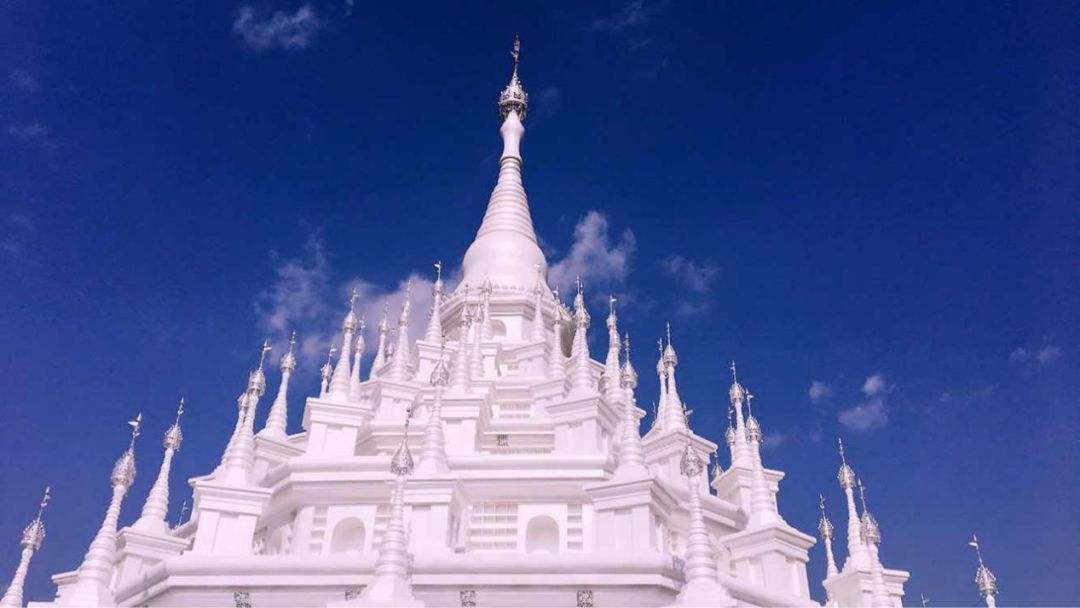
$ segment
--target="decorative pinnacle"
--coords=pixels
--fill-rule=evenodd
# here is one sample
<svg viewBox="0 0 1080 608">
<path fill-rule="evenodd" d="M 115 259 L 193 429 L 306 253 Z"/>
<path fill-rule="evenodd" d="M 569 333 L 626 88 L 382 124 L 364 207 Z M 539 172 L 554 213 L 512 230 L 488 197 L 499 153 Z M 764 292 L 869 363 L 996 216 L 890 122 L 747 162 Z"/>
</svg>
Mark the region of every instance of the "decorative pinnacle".
<svg viewBox="0 0 1080 608">
<path fill-rule="evenodd" d="M 181 397 L 179 403 L 174 424 L 170 426 L 165 435 L 163 446 L 168 449 L 178 450 L 183 438 L 179 424 L 180 418 L 184 411 L 185 399 Z"/>
<path fill-rule="evenodd" d="M 626 333 L 624 339 L 624 346 L 625 360 L 622 367 L 620 375 L 620 385 L 625 389 L 633 390 L 637 386 L 638 378 L 636 371 L 632 365 L 630 358 L 630 338 L 629 333 Z"/>
<path fill-rule="evenodd" d="M 831 540 L 833 537 L 834 527 L 830 520 L 827 517 L 825 509 L 825 497 L 821 494 L 819 494 L 819 506 L 821 513 L 821 518 L 819 522 L 818 530 L 823 540 Z"/>
<path fill-rule="evenodd" d="M 51 499 L 51 486 L 47 486 L 45 490 L 41 500 L 39 504 L 39 510 L 36 519 L 40 521 L 42 518 L 44 510 L 48 504 Z"/>
<path fill-rule="evenodd" d="M 500 118 L 505 121 L 511 111 L 516 111 L 520 120 L 524 120 L 527 114 L 528 102 L 528 96 L 521 85 L 518 72 L 520 49 L 520 39 L 515 35 L 512 53 L 513 61 L 512 75 L 509 83 L 499 96 L 498 109 Z"/>
<path fill-rule="evenodd" d="M 414 464 L 413 459 L 408 447 L 408 435 L 412 412 L 410 408 L 407 414 L 402 441 L 392 458 L 390 468 L 391 472 L 398 476 L 404 476 L 412 473 Z"/>
<path fill-rule="evenodd" d="M 185 398 L 181 396 L 178 406 L 175 419 L 174 424 L 178 425 L 181 416 L 184 412 Z"/>
<path fill-rule="evenodd" d="M 445 351 L 445 335 L 443 335 L 440 344 L 439 358 L 432 372 L 430 379 L 430 383 L 434 386 L 441 387 L 445 387 L 449 384 L 450 374 L 444 355 Z"/>
<path fill-rule="evenodd" d="M 289 343 L 289 348 L 286 354 L 282 356 L 280 363 L 280 368 L 282 372 L 288 371 L 290 372 L 294 370 L 296 365 L 295 353 L 296 337 L 296 331 L 292 331 Z"/>
<path fill-rule="evenodd" d="M 269 338 L 266 338 L 261 348 L 261 352 L 259 362 L 257 369 L 261 370 L 263 367 L 266 355 L 272 348 L 269 341 Z"/>
<path fill-rule="evenodd" d="M 844 446 L 841 438 L 838 438 L 839 451 L 842 462 L 842 464 L 838 472 L 837 478 L 838 482 L 843 489 L 853 488 L 856 484 L 856 477 L 854 472 L 846 461 L 846 456 Z"/>
<path fill-rule="evenodd" d="M 359 294 L 358 289 L 354 288 L 351 293 L 350 300 L 350 312 L 355 313 L 356 302 L 357 303 L 359 299 Z"/>
<path fill-rule="evenodd" d="M 860 531 L 863 542 L 876 544 L 880 544 L 882 539 L 879 526 L 867 508 L 866 499 L 865 487 L 859 478 L 857 481 L 863 513 L 861 518 Z"/>
<path fill-rule="evenodd" d="M 442 266 L 441 260 L 434 263 L 434 267 L 437 274 L 436 283 L 441 283 L 442 280 L 441 275 L 443 266 Z"/>
<path fill-rule="evenodd" d="M 678 365 L 678 358 L 671 339 L 671 327 L 670 323 L 666 323 L 667 346 L 663 349 L 662 358 L 665 366 L 674 367 Z"/>
<path fill-rule="evenodd" d="M 973 534 L 972 539 L 968 544 L 974 548 L 976 552 L 979 564 L 975 579 L 980 594 L 985 598 L 997 594 L 998 590 L 996 578 L 983 561 L 981 554 L 981 548 L 977 536 Z"/>
<path fill-rule="evenodd" d="M 173 527 L 176 528 L 180 526 L 183 522 L 184 517 L 189 510 L 187 498 L 182 503 L 182 505 L 178 517 Z"/>
<path fill-rule="evenodd" d="M 46 487 L 44 494 L 39 506 L 39 510 L 36 517 L 25 527 L 21 540 L 21 546 L 25 549 L 31 549 L 35 551 L 39 550 L 45 538 L 45 529 L 42 518 L 44 509 L 50 500 L 50 487 Z"/>
<path fill-rule="evenodd" d="M 128 424 L 132 427 L 132 431 L 129 448 L 133 450 L 136 438 L 141 434 L 142 417 L 141 412 L 132 420 L 128 421 Z"/>
</svg>

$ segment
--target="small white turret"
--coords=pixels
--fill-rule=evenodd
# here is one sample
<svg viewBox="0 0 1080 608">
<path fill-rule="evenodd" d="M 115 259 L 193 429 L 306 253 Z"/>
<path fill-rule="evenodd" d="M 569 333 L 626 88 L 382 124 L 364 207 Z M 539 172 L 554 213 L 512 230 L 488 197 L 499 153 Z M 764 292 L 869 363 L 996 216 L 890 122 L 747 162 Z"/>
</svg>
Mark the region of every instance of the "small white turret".
<svg viewBox="0 0 1080 608">
<path fill-rule="evenodd" d="M 321 384 L 320 389 L 320 398 L 325 398 L 329 391 L 329 388 L 333 372 L 333 367 L 331 362 L 333 357 L 336 352 L 336 348 L 332 343 L 328 350 L 327 359 L 323 366 L 320 369 Z"/>
<path fill-rule="evenodd" d="M 123 499 L 134 481 L 136 473 L 134 449 L 135 442 L 141 431 L 142 418 L 141 413 L 129 423 L 133 428 L 128 448 L 114 465 L 111 476 L 112 494 L 103 522 L 90 546 L 78 571 L 78 578 L 71 593 L 63 596 L 62 601 L 63 605 L 82 606 L 116 606 L 116 601 L 111 588 L 115 569 L 116 555 L 117 525 Z"/>
<path fill-rule="evenodd" d="M 826 552 L 827 564 L 827 569 L 826 576 L 829 577 L 835 576 L 838 572 L 833 553 L 832 542 L 834 534 L 834 526 L 826 515 L 824 495 L 819 494 L 819 507 L 821 512 L 821 516 L 818 526 L 818 530 Z"/>
<path fill-rule="evenodd" d="M 583 285 L 578 277 L 576 282 L 578 290 L 574 300 L 574 313 L 575 331 L 573 339 L 571 357 L 571 392 L 580 394 L 591 392 L 595 388 L 592 383 L 591 364 L 587 339 L 587 332 L 591 319 L 584 302 Z"/>
<path fill-rule="evenodd" d="M 873 608 L 890 608 L 892 604 L 887 589 L 884 577 L 884 570 L 880 560 L 879 547 L 882 541 L 882 537 L 879 526 L 867 507 L 865 487 L 861 481 L 857 480 L 863 512 L 860 521 L 860 539 L 867 548 L 871 563 L 871 572 L 872 588 L 871 595 Z"/>
<path fill-rule="evenodd" d="M 277 394 L 269 412 L 265 425 L 259 435 L 270 437 L 283 441 L 287 435 L 288 389 L 291 376 L 296 366 L 295 348 L 296 342 L 296 334 L 294 330 L 290 338 L 288 351 L 282 356 L 279 365 L 281 377 Z"/>
<path fill-rule="evenodd" d="M 388 346 L 387 342 L 387 338 L 389 330 L 389 323 L 388 319 L 389 311 L 389 303 L 388 301 L 384 303 L 383 315 L 377 326 L 378 336 L 377 348 L 376 352 L 369 375 L 370 378 L 375 378 L 385 365 L 388 357 L 387 350 Z"/>
<path fill-rule="evenodd" d="M 667 394 L 663 398 L 661 406 L 662 427 L 665 432 L 682 431 L 688 433 L 689 429 L 686 421 L 687 417 L 684 405 L 678 392 L 676 377 L 676 368 L 678 364 L 678 357 L 672 343 L 670 324 L 667 324 L 666 330 L 667 338 L 667 344 L 663 351 L 661 359 L 664 365 L 667 382 Z"/>
<path fill-rule="evenodd" d="M 434 400 L 429 412 L 427 423 L 425 427 L 421 451 L 419 456 L 418 471 L 425 474 L 434 473 L 445 473 L 449 471 L 448 459 L 446 451 L 446 444 L 442 418 L 442 401 L 443 393 L 450 381 L 450 372 L 445 359 L 445 340 L 443 339 L 440 345 L 439 357 L 431 373 L 430 382 L 434 389 Z"/>
<path fill-rule="evenodd" d="M 433 304 L 425 331 L 424 338 L 425 342 L 439 342 L 443 337 L 443 330 L 441 318 L 442 314 L 442 303 L 444 296 L 444 284 L 442 278 L 442 263 L 439 261 L 434 264 L 436 272 L 436 280 L 433 286 Z"/>
<path fill-rule="evenodd" d="M 20 560 L 10 584 L 0 601 L 0 607 L 9 608 L 21 608 L 23 604 L 23 596 L 25 581 L 32 555 L 40 549 L 45 537 L 45 529 L 42 518 L 44 510 L 50 499 L 50 488 L 46 487 L 37 515 L 24 529 L 21 539 L 21 549 Z"/>
<path fill-rule="evenodd" d="M 843 567 L 844 571 L 854 568 L 862 568 L 867 570 L 871 568 L 868 552 L 864 543 L 860 542 L 860 520 L 855 504 L 854 491 L 857 479 L 855 473 L 846 461 L 846 455 L 842 440 L 838 438 L 838 445 L 842 463 L 837 475 L 838 482 L 845 494 L 848 511 L 847 539 L 848 555 Z"/>
<path fill-rule="evenodd" d="M 410 376 L 411 352 L 408 335 L 409 317 L 411 310 L 411 278 L 406 285 L 405 297 L 399 317 L 397 339 L 389 370 L 386 375 L 387 379 L 399 382 L 407 381 Z"/>
<path fill-rule="evenodd" d="M 603 391 L 609 402 L 616 403 L 621 399 L 619 360 L 621 346 L 617 323 L 617 316 L 615 312 L 615 305 L 617 298 L 613 295 L 609 295 L 609 314 L 606 321 L 609 342 L 603 375 L 604 380 Z"/>
<path fill-rule="evenodd" d="M 630 355 L 630 341 L 628 333 L 624 339 L 625 359 L 619 374 L 619 380 L 623 405 L 622 411 L 623 415 L 621 432 L 622 434 L 618 459 L 618 466 L 615 472 L 616 477 L 625 478 L 640 478 L 649 475 L 644 463 L 644 453 L 641 440 L 639 426 L 635 411 L 636 407 L 634 394 L 638 381 L 638 375 L 631 362 Z"/>
<path fill-rule="evenodd" d="M 357 328 L 358 320 L 356 312 L 356 305 L 359 298 L 358 290 L 354 289 L 350 298 L 350 308 L 342 323 L 342 346 L 338 362 L 334 369 L 333 375 L 330 383 L 329 396 L 337 401 L 344 401 L 348 398 L 352 360 L 351 356 L 354 336 Z"/>
<path fill-rule="evenodd" d="M 350 401 L 357 402 L 360 398 L 362 380 L 361 371 L 362 359 L 366 350 L 366 341 L 364 333 L 366 329 L 366 320 L 362 315 L 358 325 L 353 351 L 353 361 L 351 370 L 349 392 L 348 396 Z"/>
<path fill-rule="evenodd" d="M 140 517 L 132 527 L 139 530 L 163 534 L 169 530 L 165 519 L 168 512 L 169 488 L 169 476 L 172 460 L 175 454 L 180 448 L 183 437 L 179 422 L 184 410 L 185 400 L 181 398 L 178 406 L 174 423 L 166 432 L 163 440 L 164 456 L 158 475 L 150 491 L 145 503 Z"/>
</svg>

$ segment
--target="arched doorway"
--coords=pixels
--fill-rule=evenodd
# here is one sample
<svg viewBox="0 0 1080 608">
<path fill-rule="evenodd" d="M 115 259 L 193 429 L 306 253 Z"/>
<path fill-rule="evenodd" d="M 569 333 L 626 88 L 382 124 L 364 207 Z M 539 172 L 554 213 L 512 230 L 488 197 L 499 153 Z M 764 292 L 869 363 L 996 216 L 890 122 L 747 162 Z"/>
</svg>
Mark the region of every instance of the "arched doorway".
<svg viewBox="0 0 1080 608">
<path fill-rule="evenodd" d="M 532 517 L 526 528 L 526 539 L 525 544 L 527 553 L 558 553 L 560 545 L 559 526 L 553 518 L 545 515 Z"/>
</svg>

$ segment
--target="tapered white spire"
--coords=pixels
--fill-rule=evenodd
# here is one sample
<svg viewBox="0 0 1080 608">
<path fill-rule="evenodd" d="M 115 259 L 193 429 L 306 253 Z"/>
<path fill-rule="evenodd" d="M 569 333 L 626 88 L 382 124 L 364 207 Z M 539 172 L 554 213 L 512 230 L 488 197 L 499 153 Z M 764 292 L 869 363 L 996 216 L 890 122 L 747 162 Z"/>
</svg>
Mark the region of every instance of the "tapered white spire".
<svg viewBox="0 0 1080 608">
<path fill-rule="evenodd" d="M 336 348 L 332 343 L 328 350 L 326 362 L 324 364 L 320 369 L 321 384 L 320 389 L 320 398 L 324 398 L 328 394 L 333 371 L 333 367 L 331 362 L 336 351 Z"/>
<path fill-rule="evenodd" d="M 479 285 L 488 279 L 501 286 L 529 287 L 532 283 L 534 266 L 538 264 L 546 271 L 548 263 L 538 245 L 521 176 L 522 164 L 520 146 L 524 131 L 523 122 L 528 108 L 528 98 L 521 84 L 517 69 L 518 52 L 514 51 L 514 67 L 509 84 L 499 97 L 499 114 L 503 122 L 500 132 L 503 140 L 503 150 L 500 162 L 498 181 L 490 197 L 485 215 L 476 237 L 464 257 L 462 267 L 464 283 Z M 515 40 L 515 49 L 520 47 Z"/>
<path fill-rule="evenodd" d="M 444 333 L 441 320 L 442 308 L 442 302 L 444 295 L 444 284 L 442 278 L 442 263 L 439 261 L 434 264 L 436 272 L 436 280 L 433 287 L 433 303 L 427 326 L 425 331 L 424 340 L 428 342 L 437 342 L 441 340 Z"/>
<path fill-rule="evenodd" d="M 561 304 L 556 300 L 552 312 L 552 330 L 548 337 L 549 341 L 548 346 L 548 375 L 551 380 L 565 380 L 567 376 L 566 363 L 566 358 L 563 352 L 562 332 L 561 321 Z"/>
<path fill-rule="evenodd" d="M 253 464 L 255 455 L 254 436 L 254 421 L 257 410 L 258 401 L 265 392 L 266 384 L 263 370 L 266 354 L 272 349 L 268 340 L 263 343 L 258 366 L 250 375 L 244 398 L 244 422 L 227 447 L 224 462 L 224 479 L 229 483 L 241 485 L 245 485 Z"/>
<path fill-rule="evenodd" d="M 407 283 L 404 301 L 399 315 L 397 341 L 386 378 L 394 381 L 403 382 L 409 379 L 410 373 L 410 352 L 408 332 L 409 318 L 411 310 L 411 278 Z"/>
<path fill-rule="evenodd" d="M 434 389 L 434 400 L 429 412 L 428 420 L 425 427 L 421 452 L 419 456 L 418 471 L 422 473 L 444 473 L 449 471 L 442 417 L 442 401 L 443 393 L 450 381 L 450 372 L 445 357 L 445 339 L 440 343 L 440 351 L 438 360 L 430 376 L 430 382 Z"/>
<path fill-rule="evenodd" d="M 141 413 L 129 423 L 132 427 L 131 437 L 128 448 L 114 465 L 110 479 L 112 488 L 112 494 L 105 517 L 78 570 L 78 578 L 70 594 L 65 595 L 62 600 L 64 605 L 87 606 L 116 606 L 116 600 L 110 588 L 115 570 L 116 554 L 117 524 L 123 499 L 134 481 L 136 473 L 134 449 L 135 442 L 141 431 L 142 418 Z"/>
<path fill-rule="evenodd" d="M 538 264 L 536 268 L 537 274 L 536 284 L 534 288 L 534 314 L 530 328 L 530 340 L 533 342 L 546 343 L 547 339 L 547 333 L 543 316 L 543 295 L 544 287 L 542 270 Z"/>
<path fill-rule="evenodd" d="M 718 451 L 714 450 L 713 454 L 712 454 L 714 462 L 713 463 L 712 478 L 711 483 L 715 484 L 723 474 L 723 470 L 720 459 Z"/>
<path fill-rule="evenodd" d="M 358 598 L 357 605 L 380 606 L 424 606 L 413 596 L 410 568 L 411 560 L 408 550 L 408 542 L 404 517 L 404 500 L 406 478 L 413 473 L 414 462 L 408 447 L 408 435 L 410 418 L 406 418 L 403 438 L 391 460 L 390 469 L 394 476 L 393 487 L 390 502 L 390 514 L 378 549 L 374 578 Z"/>
<path fill-rule="evenodd" d="M 609 313 L 605 324 L 608 330 L 608 338 L 609 342 L 603 375 L 604 379 L 604 391 L 609 402 L 616 403 L 621 399 L 621 390 L 619 380 L 620 371 L 619 367 L 620 347 L 621 349 L 615 306 L 617 299 L 614 295 L 609 295 Z"/>
<path fill-rule="evenodd" d="M 183 437 L 180 426 L 180 418 L 184 412 L 185 401 L 181 397 L 176 413 L 174 424 L 167 429 L 163 440 L 164 456 L 158 475 L 152 487 L 144 504 L 140 518 L 133 525 L 133 529 L 161 534 L 165 534 L 168 530 L 166 519 L 168 511 L 169 489 L 169 476 L 172 460 L 175 454 L 180 448 Z"/>
<path fill-rule="evenodd" d="M 361 386 L 362 382 L 361 377 L 361 369 L 362 359 L 366 349 L 366 342 L 364 334 L 366 327 L 366 320 L 362 315 L 358 325 L 353 351 L 353 361 L 350 378 L 349 400 L 354 402 L 360 400 Z"/>
<path fill-rule="evenodd" d="M 657 339 L 657 344 L 659 356 L 656 365 L 656 370 L 659 381 L 659 397 L 658 401 L 654 403 L 653 419 L 650 432 L 660 432 L 664 429 L 663 422 L 664 414 L 666 414 L 668 392 L 667 385 L 667 367 L 664 361 L 664 350 L 663 337 Z"/>
<path fill-rule="evenodd" d="M 995 608 L 996 604 L 996 596 L 998 592 L 998 588 L 995 576 L 985 564 L 981 555 L 981 546 L 976 535 L 972 534 L 972 539 L 969 543 L 976 551 L 978 562 L 978 566 L 975 579 L 979 593 L 984 599 L 988 608 Z"/>
<path fill-rule="evenodd" d="M 384 304 L 383 315 L 377 326 L 378 334 L 378 338 L 376 354 L 369 375 L 370 378 L 375 378 L 387 362 L 387 336 L 389 329 L 389 323 L 388 319 L 389 311 L 389 301 Z"/>
<path fill-rule="evenodd" d="M 44 510 L 50 499 L 50 488 L 46 487 L 37 515 L 24 529 L 21 539 L 21 550 L 20 559 L 12 580 L 0 601 L 0 607 L 9 608 L 22 608 L 24 586 L 30 562 L 34 553 L 40 549 L 45 537 L 45 529 L 42 518 Z"/>
<path fill-rule="evenodd" d="M 645 477 L 648 473 L 644 463 L 644 454 L 642 446 L 638 421 L 635 412 L 636 408 L 634 392 L 638 382 L 638 375 L 631 362 L 630 353 L 630 341 L 628 333 L 624 340 L 625 357 L 619 376 L 623 405 L 622 411 L 623 415 L 621 431 L 622 435 L 618 458 L 618 466 L 615 472 L 616 477 Z"/>
<path fill-rule="evenodd" d="M 687 479 L 689 494 L 689 528 L 686 539 L 685 565 L 683 569 L 685 582 L 674 603 L 675 606 L 734 606 L 735 602 L 724 585 L 719 582 L 713 555 L 713 547 L 705 524 L 698 477 L 704 469 L 704 461 L 688 440 L 680 462 L 680 471 Z"/>
<path fill-rule="evenodd" d="M 764 525 L 776 521 L 779 517 L 776 510 L 776 506 L 766 480 L 760 455 L 762 435 L 761 426 L 751 412 L 746 422 L 746 437 L 751 457 L 752 474 L 751 479 L 751 510 L 753 522 L 758 525 Z M 753 397 L 749 392 L 745 392 L 748 413 Z"/>
<path fill-rule="evenodd" d="M 483 379 L 485 374 L 483 363 L 483 357 L 481 343 L 484 322 L 485 324 L 483 301 L 481 300 L 471 305 L 472 332 L 471 337 L 471 343 L 469 351 L 469 362 L 470 374 L 472 382 L 476 382 Z M 463 306 L 469 306 L 467 300 Z"/>
<path fill-rule="evenodd" d="M 880 560 L 879 547 L 882 541 L 882 537 L 879 526 L 867 507 L 865 487 L 861 480 L 857 480 L 863 512 L 860 521 L 860 538 L 868 551 L 871 564 L 871 595 L 873 608 L 890 608 L 892 604 L 886 586 L 884 578 L 884 570 Z"/>
<path fill-rule="evenodd" d="M 743 412 L 743 404 L 747 393 L 742 385 L 738 381 L 736 364 L 733 360 L 730 367 L 733 381 L 729 391 L 729 402 L 735 418 L 734 437 L 734 453 L 733 464 L 748 468 L 753 467 L 753 459 L 748 440 L 748 433 Z"/>
<path fill-rule="evenodd" d="M 463 394 L 469 391 L 470 383 L 470 373 L 467 343 L 473 321 L 468 305 L 469 287 L 465 284 L 461 310 L 461 321 L 459 325 L 459 340 L 454 363 L 451 367 L 450 376 L 450 391 L 456 394 Z"/>
<path fill-rule="evenodd" d="M 838 447 L 842 463 L 837 475 L 837 480 L 840 486 L 844 490 L 848 512 L 847 538 L 848 556 L 842 569 L 846 571 L 853 567 L 866 569 L 870 569 L 869 555 L 865 545 L 860 539 L 860 521 L 855 502 L 854 494 L 857 478 L 853 470 L 846 461 L 846 454 L 842 439 L 838 438 Z"/>
<path fill-rule="evenodd" d="M 287 396 L 290 379 L 296 365 L 295 351 L 296 341 L 296 334 L 294 330 L 290 338 L 288 351 L 282 356 L 279 365 L 281 376 L 277 394 L 269 412 L 265 425 L 260 434 L 282 440 L 287 436 L 287 415 L 288 409 Z"/>
<path fill-rule="evenodd" d="M 574 301 L 574 318 L 575 330 L 572 343 L 570 381 L 571 379 L 571 393 L 586 393 L 596 390 L 592 382 L 591 365 L 587 337 L 587 331 L 591 322 L 591 318 L 585 306 L 582 283 L 579 277 L 576 281 L 577 291 Z"/>
<path fill-rule="evenodd" d="M 329 396 L 335 399 L 345 401 L 348 397 L 352 359 L 351 355 L 354 337 L 358 322 L 358 318 L 356 314 L 356 305 L 359 298 L 358 290 L 354 289 L 350 298 L 350 308 L 342 323 L 342 346 L 338 362 L 334 369 L 333 375 L 330 383 Z"/>
<path fill-rule="evenodd" d="M 678 364 L 678 357 L 672 343 L 670 323 L 666 325 L 667 344 L 663 351 L 662 360 L 664 365 L 667 382 L 667 393 L 661 405 L 662 428 L 666 433 L 678 430 L 689 431 L 686 419 L 685 407 L 678 392 L 676 377 L 676 368 Z"/>
<path fill-rule="evenodd" d="M 833 551 L 832 544 L 834 533 L 834 526 L 828 518 L 826 514 L 824 495 L 819 494 L 819 505 L 821 516 L 818 526 L 818 530 L 826 551 L 827 565 L 826 577 L 832 577 L 838 573 Z"/>
</svg>

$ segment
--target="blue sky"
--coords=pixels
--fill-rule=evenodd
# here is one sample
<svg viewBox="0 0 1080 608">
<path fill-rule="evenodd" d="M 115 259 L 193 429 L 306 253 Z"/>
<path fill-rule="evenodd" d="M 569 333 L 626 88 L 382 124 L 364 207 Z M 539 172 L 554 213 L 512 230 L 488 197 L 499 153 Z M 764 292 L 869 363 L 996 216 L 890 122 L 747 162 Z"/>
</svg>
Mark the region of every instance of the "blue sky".
<svg viewBox="0 0 1080 608">
<path fill-rule="evenodd" d="M 147 432 L 139 441 L 139 473 L 121 520 L 133 522 L 160 463 L 160 439 L 181 394 L 187 396 L 186 441 L 174 464 L 173 511 L 188 493 L 184 480 L 216 464 L 235 416 L 235 401 L 264 337 L 296 327 L 305 343 L 289 428 L 299 429 L 299 393 L 316 390 L 318 361 L 353 285 L 361 286 L 370 320 L 409 275 L 426 276 L 436 258 L 455 268 L 480 222 L 500 153 L 494 100 L 508 77 L 510 39 L 522 34 L 522 79 L 532 98 L 523 152 L 533 220 L 560 278 L 583 271 L 596 315 L 609 291 L 622 294 L 621 324 L 635 336 L 637 369 L 652 369 L 652 342 L 670 319 L 680 356 L 680 387 L 698 432 L 718 439 L 724 427 L 729 360 L 737 359 L 769 441 L 765 464 L 787 471 L 779 503 L 788 522 L 810 533 L 817 523 L 816 494 L 827 493 L 834 522 L 842 523 L 834 437 L 843 433 L 884 535 L 884 563 L 910 570 L 909 603 L 926 593 L 933 605 L 976 604 L 970 534 L 978 532 L 1007 604 L 1076 604 L 1080 588 L 1070 556 L 1080 540 L 1078 261 L 1080 11 L 1070 3 L 930 2 L 830 4 L 612 2 L 592 5 L 444 3 L 236 2 L 8 2 L 0 10 L 0 332 L 1 434 L 0 574 L 6 582 L 16 564 L 18 539 L 46 482 L 54 485 L 47 540 L 31 567 L 27 597 L 42 600 L 53 592 L 48 575 L 77 566 L 105 510 L 109 469 L 126 444 L 127 418 L 142 410 Z M 822 599 L 823 551 L 817 546 L 808 565 L 813 594 Z M 649 375 L 638 392 L 642 405 L 655 398 L 657 380 Z"/>
</svg>

